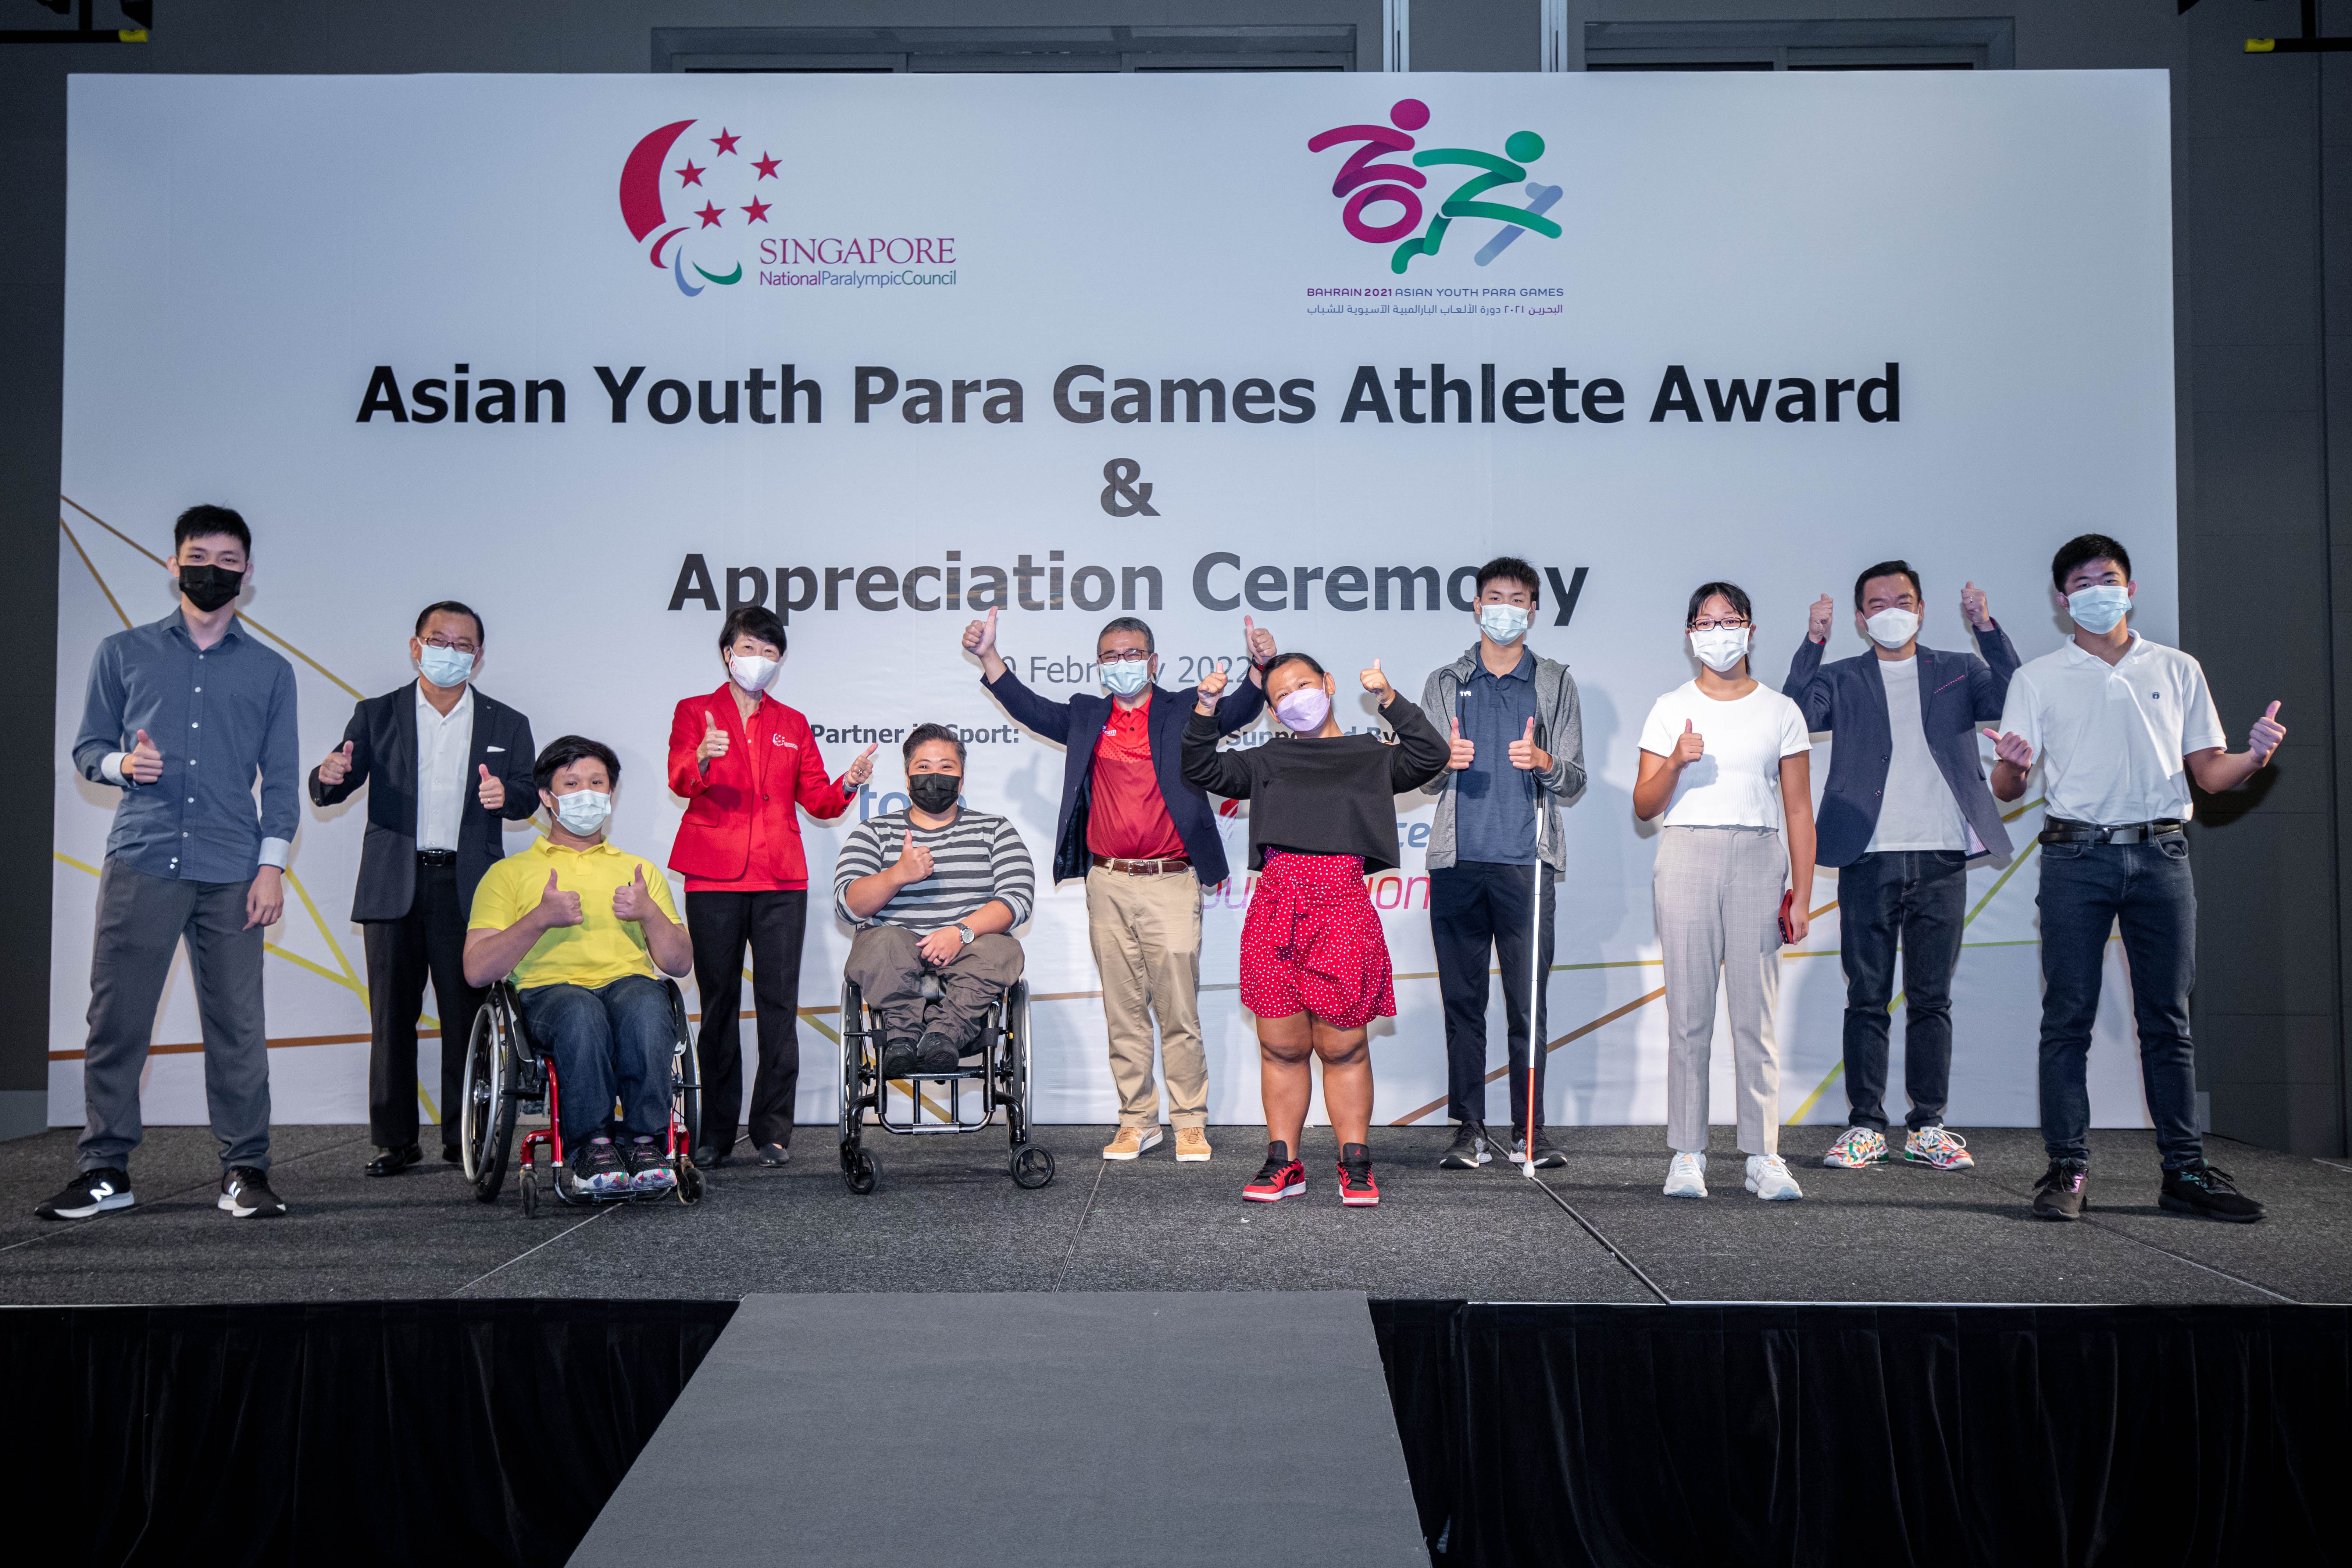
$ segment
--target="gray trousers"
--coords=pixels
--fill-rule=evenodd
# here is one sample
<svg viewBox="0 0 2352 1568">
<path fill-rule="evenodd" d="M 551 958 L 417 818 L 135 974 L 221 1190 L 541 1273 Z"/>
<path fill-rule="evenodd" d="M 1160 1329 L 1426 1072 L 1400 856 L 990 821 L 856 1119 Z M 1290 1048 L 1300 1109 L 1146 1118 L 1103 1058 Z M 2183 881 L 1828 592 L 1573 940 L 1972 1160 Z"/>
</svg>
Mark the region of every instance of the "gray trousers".
<svg viewBox="0 0 2352 1568">
<path fill-rule="evenodd" d="M 866 1006 L 878 1016 L 885 1040 L 914 1042 L 929 1032 L 939 1032 L 960 1047 L 976 1039 L 988 1007 L 1023 972 L 1024 958 L 1019 942 L 1006 933 L 980 934 L 936 973 L 942 982 L 943 997 L 926 1003 L 918 990 L 927 966 L 919 950 L 919 935 L 903 925 L 865 927 L 853 939 L 845 966 L 846 977 L 860 986 Z"/>
<path fill-rule="evenodd" d="M 203 882 L 151 877 L 109 858 L 102 868 L 92 963 L 84 1079 L 87 1122 L 79 1144 L 79 1169 L 126 1169 L 130 1154 L 143 1139 L 140 1089 L 163 989 L 177 946 L 185 936 L 201 1020 L 207 1102 L 213 1133 L 221 1144 L 223 1166 L 268 1170 L 270 1105 L 262 976 L 264 928 L 245 929 L 248 882 Z"/>
<path fill-rule="evenodd" d="M 1654 919 L 1664 961 L 1668 1035 L 1668 1142 L 1675 1151 L 1705 1152 L 1709 1121 L 1709 1068 L 1719 973 L 1727 1001 L 1735 1065 L 1738 1149 L 1748 1155 L 1777 1153 L 1779 1063 L 1775 1029 L 1780 940 L 1777 914 L 1787 882 L 1788 863 L 1779 831 L 1767 827 L 1666 827 L 1662 831 L 1654 876 Z"/>
</svg>

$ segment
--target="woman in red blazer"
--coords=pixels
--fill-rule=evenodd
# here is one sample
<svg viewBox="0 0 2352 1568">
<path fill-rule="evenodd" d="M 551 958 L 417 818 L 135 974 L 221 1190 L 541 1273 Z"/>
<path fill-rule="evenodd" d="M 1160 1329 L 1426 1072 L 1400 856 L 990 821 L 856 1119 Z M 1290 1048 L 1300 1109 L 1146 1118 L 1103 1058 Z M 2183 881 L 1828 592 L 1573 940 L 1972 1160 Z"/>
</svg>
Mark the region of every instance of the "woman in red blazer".
<svg viewBox="0 0 2352 1568">
<path fill-rule="evenodd" d="M 745 946 L 751 953 L 759 1058 L 749 1113 L 749 1133 L 762 1165 L 782 1165 L 788 1159 L 799 1068 L 797 1021 L 799 969 L 806 919 L 808 870 L 795 808 L 821 820 L 838 817 L 872 772 L 871 745 L 837 781 L 829 777 L 804 715 L 765 693 L 776 676 L 786 641 L 785 629 L 772 611 L 750 605 L 728 615 L 719 645 L 730 679 L 715 691 L 679 701 L 675 710 L 668 748 L 668 784 L 688 803 L 667 864 L 685 878 L 687 917 L 702 1011 L 698 1049 L 703 1089 L 701 1145 L 693 1157 L 703 1167 L 722 1163 L 734 1147 L 742 1097 L 739 1014 Z"/>
</svg>

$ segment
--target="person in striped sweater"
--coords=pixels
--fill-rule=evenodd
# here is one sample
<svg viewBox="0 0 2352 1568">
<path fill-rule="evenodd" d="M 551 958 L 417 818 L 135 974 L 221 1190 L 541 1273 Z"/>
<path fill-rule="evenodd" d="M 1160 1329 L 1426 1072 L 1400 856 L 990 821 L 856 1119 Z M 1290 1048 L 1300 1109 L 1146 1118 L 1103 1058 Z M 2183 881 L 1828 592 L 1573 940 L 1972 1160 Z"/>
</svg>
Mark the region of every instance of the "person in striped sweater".
<svg viewBox="0 0 2352 1568">
<path fill-rule="evenodd" d="M 911 729 L 902 748 L 911 805 L 870 818 L 850 833 L 835 862 L 835 898 L 839 913 L 858 926 L 845 970 L 880 1020 L 886 1079 L 919 1072 L 951 1072 L 977 1037 L 986 1008 L 1022 974 L 1024 953 L 1010 931 L 1031 917 L 1035 879 L 1029 852 L 1008 817 L 973 811 L 961 804 L 966 749 L 952 729 L 933 723 Z M 940 974 L 945 995 L 927 1003 L 919 991 L 926 970 Z"/>
</svg>

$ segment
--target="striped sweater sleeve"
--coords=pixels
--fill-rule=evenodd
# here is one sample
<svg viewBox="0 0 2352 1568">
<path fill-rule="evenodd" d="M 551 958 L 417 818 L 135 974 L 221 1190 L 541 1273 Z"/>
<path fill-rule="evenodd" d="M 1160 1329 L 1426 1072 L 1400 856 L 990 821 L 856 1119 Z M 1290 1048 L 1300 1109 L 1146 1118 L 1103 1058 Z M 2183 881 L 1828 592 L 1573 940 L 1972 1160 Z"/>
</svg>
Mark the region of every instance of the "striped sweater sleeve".
<svg viewBox="0 0 2352 1568">
<path fill-rule="evenodd" d="M 874 819 L 859 824 L 846 837 L 836 859 L 834 887 L 836 913 L 855 925 L 864 923 L 845 904 L 845 891 L 854 881 L 882 870 L 885 862 L 880 837 Z"/>
<path fill-rule="evenodd" d="M 999 818 L 997 833 L 992 849 L 992 868 L 994 884 L 994 898 L 1012 909 L 1015 927 L 1030 920 L 1034 910 L 1035 886 L 1033 862 L 1017 829 L 1009 818 Z"/>
</svg>

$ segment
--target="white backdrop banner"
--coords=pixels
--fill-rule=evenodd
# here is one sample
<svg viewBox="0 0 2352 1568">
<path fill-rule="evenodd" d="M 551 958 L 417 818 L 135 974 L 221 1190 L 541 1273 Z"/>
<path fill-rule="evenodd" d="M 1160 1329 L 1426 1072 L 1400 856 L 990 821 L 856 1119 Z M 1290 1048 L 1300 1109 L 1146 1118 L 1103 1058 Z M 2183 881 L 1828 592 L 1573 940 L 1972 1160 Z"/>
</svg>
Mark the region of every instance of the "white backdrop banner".
<svg viewBox="0 0 2352 1568">
<path fill-rule="evenodd" d="M 95 888 L 116 791 L 80 780 L 65 753 L 100 639 L 169 612 L 170 520 L 200 500 L 240 508 L 256 533 L 247 617 L 295 661 L 306 769 L 339 740 L 354 700 L 412 679 L 405 640 L 421 605 L 455 596 L 485 616 L 484 689 L 528 713 L 541 742 L 572 731 L 607 740 L 624 760 L 615 841 L 666 860 L 683 805 L 663 787 L 671 704 L 722 679 L 715 635 L 730 603 L 779 606 L 792 636 L 778 695 L 809 715 L 834 772 L 878 740 L 880 772 L 844 822 L 803 826 L 822 888 L 848 825 L 902 802 L 896 742 L 925 720 L 963 729 L 974 805 L 1009 813 L 1045 867 L 1065 759 L 995 707 L 958 637 L 989 605 L 1021 678 L 1052 696 L 1092 689 L 1096 630 L 1121 612 L 1150 621 L 1172 687 L 1242 654 L 1244 616 L 1351 679 L 1376 657 L 1407 691 L 1472 643 L 1469 568 L 1508 551 L 1544 573 L 1532 647 L 1573 667 L 1592 785 L 1568 816 L 1548 1111 L 1557 1124 L 1663 1121 L 1664 1029 L 1648 883 L 1655 837 L 1630 811 L 1638 725 L 1655 695 L 1692 676 L 1680 629 L 1688 590 L 1719 575 L 1755 595 L 1759 676 L 1781 679 L 1812 599 L 1891 555 L 1925 575 L 1931 646 L 1969 648 L 1958 595 L 1972 580 L 2028 658 L 2063 636 L 2045 568 L 2063 539 L 2098 527 L 2134 549 L 2141 629 L 2174 640 L 2174 423 L 2167 85 L 2162 72 L 1509 76 L 74 78 L 71 95 L 51 1118 L 76 1123 Z M 349 902 L 365 818 L 362 800 L 305 814 L 266 974 L 276 1115 L 289 1121 L 365 1120 L 366 986 Z M 1949 1117 L 1961 1125 L 2035 1121 L 2036 858 L 1973 871 Z M 1398 973 L 1399 1016 L 1375 1034 L 1379 1121 L 1444 1120 L 1444 1058 L 1423 862 L 1431 806 L 1402 797 L 1402 868 L 1374 882 Z M 1034 992 L 1042 1119 L 1103 1123 L 1115 1110 L 1079 883 L 1046 894 L 1024 937 Z M 1835 911 L 1784 969 L 1782 1115 L 1843 1120 Z M 1202 969 L 1215 1122 L 1259 1119 L 1254 1035 L 1235 992 L 1246 877 L 1210 892 Z M 818 893 L 803 966 L 803 1120 L 834 1115 L 833 1008 L 848 934 Z M 204 1121 L 198 1021 L 183 961 L 160 1008 L 145 1104 L 153 1121 Z M 2144 1125 L 2125 986 L 2115 963 L 2091 1063 L 2097 1120 Z M 1864 646 L 1842 611 L 1830 656 Z M 1238 866 L 1247 817 L 1220 819 Z"/>
</svg>

